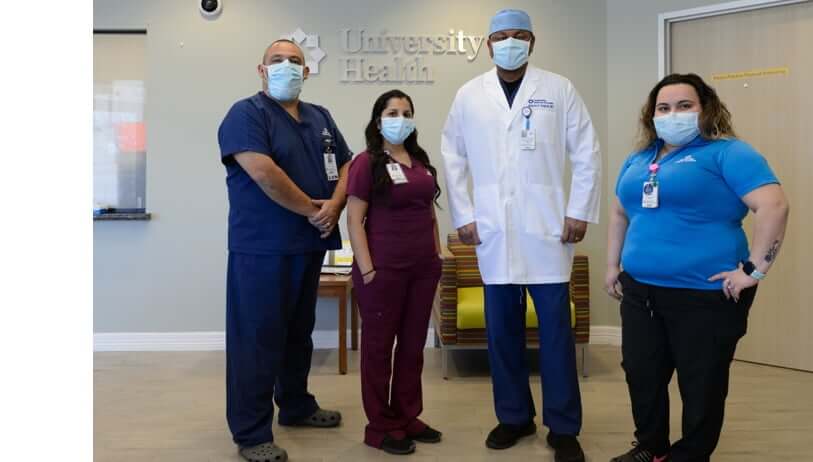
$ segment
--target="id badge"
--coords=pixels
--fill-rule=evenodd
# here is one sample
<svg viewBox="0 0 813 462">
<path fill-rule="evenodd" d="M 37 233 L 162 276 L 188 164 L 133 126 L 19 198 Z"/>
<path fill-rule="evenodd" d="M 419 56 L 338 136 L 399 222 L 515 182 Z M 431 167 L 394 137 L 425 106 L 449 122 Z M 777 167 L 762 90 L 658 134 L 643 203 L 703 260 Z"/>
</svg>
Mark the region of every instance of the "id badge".
<svg viewBox="0 0 813 462">
<path fill-rule="evenodd" d="M 523 150 L 535 150 L 535 131 L 531 130 L 522 130 L 520 140 L 520 148 Z"/>
<path fill-rule="evenodd" d="M 324 155 L 325 170 L 326 172 L 328 181 L 335 181 L 339 179 L 339 174 L 337 165 L 336 161 L 336 157 L 334 153 L 325 152 Z"/>
<path fill-rule="evenodd" d="M 387 171 L 390 177 L 394 184 L 403 184 L 408 182 L 408 181 L 402 169 L 400 164 L 393 162 L 386 164 Z"/>
<path fill-rule="evenodd" d="M 642 206 L 644 208 L 658 208 L 659 205 L 658 200 L 658 186 L 657 182 L 647 181 L 643 183 Z"/>
</svg>

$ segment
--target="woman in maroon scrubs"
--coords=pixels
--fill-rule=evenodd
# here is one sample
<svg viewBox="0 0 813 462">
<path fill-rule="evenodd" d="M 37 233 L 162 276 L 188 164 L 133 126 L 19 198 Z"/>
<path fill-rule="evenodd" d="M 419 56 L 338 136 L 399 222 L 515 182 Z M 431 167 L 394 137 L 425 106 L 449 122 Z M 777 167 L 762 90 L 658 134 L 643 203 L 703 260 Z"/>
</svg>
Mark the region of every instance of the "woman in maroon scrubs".
<svg viewBox="0 0 813 462">
<path fill-rule="evenodd" d="M 435 443 L 440 441 L 442 434 L 417 418 L 422 411 L 421 375 L 424 349 L 432 303 L 441 272 L 440 248 L 434 205 L 440 193 L 436 172 L 427 154 L 418 144 L 413 118 L 414 108 L 410 97 L 397 89 L 380 95 L 374 104 L 371 119 L 365 131 L 367 150 L 355 157 L 350 168 L 348 183 L 348 227 L 355 258 L 352 276 L 357 295 L 362 323 L 361 350 L 361 380 L 363 406 L 369 422 L 365 430 L 365 443 L 393 454 L 408 454 L 415 451 L 415 442 Z"/>
</svg>

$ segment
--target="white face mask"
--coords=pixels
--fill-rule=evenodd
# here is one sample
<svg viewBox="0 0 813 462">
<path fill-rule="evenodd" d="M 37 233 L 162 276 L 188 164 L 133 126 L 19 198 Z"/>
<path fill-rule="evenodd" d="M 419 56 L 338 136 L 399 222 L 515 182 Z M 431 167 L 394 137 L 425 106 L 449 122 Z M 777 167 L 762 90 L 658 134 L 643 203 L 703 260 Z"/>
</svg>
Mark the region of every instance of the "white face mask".
<svg viewBox="0 0 813 462">
<path fill-rule="evenodd" d="M 284 62 L 266 65 L 267 81 L 267 90 L 271 97 L 279 101 L 285 102 L 294 100 L 298 97 L 301 91 L 304 79 L 303 74 L 305 68 L 301 65 L 295 64 L 286 59 Z"/>
<path fill-rule="evenodd" d="M 523 65 L 528 61 L 529 55 L 530 42 L 510 37 L 500 41 L 492 42 L 493 56 L 494 63 L 499 67 L 506 70 L 513 70 L 517 69 Z"/>
<path fill-rule="evenodd" d="M 387 117 L 381 119 L 381 126 L 380 130 L 383 137 L 390 143 L 394 145 L 401 145 L 412 133 L 416 127 L 413 119 L 402 117 Z"/>
<path fill-rule="evenodd" d="M 668 144 L 674 146 L 682 146 L 689 143 L 700 134 L 698 122 L 699 112 L 673 112 L 671 113 L 653 118 L 653 121 L 658 137 Z"/>
</svg>

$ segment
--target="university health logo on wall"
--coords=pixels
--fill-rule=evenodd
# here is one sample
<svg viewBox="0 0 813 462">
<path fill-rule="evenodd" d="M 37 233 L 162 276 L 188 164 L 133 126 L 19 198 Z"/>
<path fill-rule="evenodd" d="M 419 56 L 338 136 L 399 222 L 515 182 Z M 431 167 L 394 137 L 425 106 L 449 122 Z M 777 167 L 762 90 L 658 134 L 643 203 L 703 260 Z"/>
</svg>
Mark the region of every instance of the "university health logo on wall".
<svg viewBox="0 0 813 462">
<path fill-rule="evenodd" d="M 486 36 L 466 33 L 461 29 L 452 28 L 432 34 L 391 33 L 386 30 L 371 32 L 363 28 L 345 28 L 338 31 L 340 48 L 344 55 L 336 57 L 338 64 L 338 81 L 344 83 L 385 83 L 432 84 L 434 80 L 434 66 L 444 60 L 455 58 L 463 58 L 467 63 L 475 62 L 486 41 Z M 302 49 L 311 74 L 320 74 L 320 64 L 326 57 L 326 53 L 320 46 L 320 38 L 318 34 L 307 34 L 301 27 L 297 27 L 292 33 L 283 35 L 279 38 L 291 40 Z M 552 103 L 544 100 L 538 100 L 539 107 L 552 111 Z"/>
<path fill-rule="evenodd" d="M 297 27 L 295 31 L 289 34 L 285 34 L 280 37 L 281 38 L 290 40 L 298 44 L 305 54 L 306 65 L 310 70 L 310 74 L 319 74 L 319 64 L 326 56 L 326 52 L 319 47 L 319 36 L 316 34 L 306 34 L 301 28 Z"/>
</svg>

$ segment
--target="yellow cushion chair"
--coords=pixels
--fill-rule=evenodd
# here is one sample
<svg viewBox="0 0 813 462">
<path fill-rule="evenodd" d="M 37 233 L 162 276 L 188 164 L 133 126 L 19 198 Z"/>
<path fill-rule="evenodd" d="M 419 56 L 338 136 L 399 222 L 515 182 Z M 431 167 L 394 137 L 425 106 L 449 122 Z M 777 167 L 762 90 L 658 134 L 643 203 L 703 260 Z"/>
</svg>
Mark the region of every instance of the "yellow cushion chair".
<svg viewBox="0 0 813 462">
<path fill-rule="evenodd" d="M 475 248 L 459 241 L 455 232 L 447 236 L 447 245 L 443 250 L 443 269 L 437 297 L 433 307 L 432 316 L 437 346 L 443 349 L 443 376 L 448 378 L 448 355 L 451 350 L 460 349 L 487 349 L 484 309 L 483 284 L 479 271 Z M 586 351 L 589 342 L 590 318 L 589 264 L 587 256 L 577 254 L 574 258 L 569 290 L 571 305 L 571 322 L 574 338 L 580 358 L 582 375 L 587 376 Z M 527 305 L 526 322 L 526 343 L 533 346 L 538 345 L 537 321 L 532 301 L 529 296 Z"/>
<path fill-rule="evenodd" d="M 465 287 L 457 289 L 457 329 L 461 330 L 472 329 L 485 329 L 484 296 L 483 287 Z M 538 322 L 532 297 L 528 293 L 526 307 L 526 328 L 534 328 L 538 327 Z M 570 307 L 571 328 L 574 328 L 576 323 L 576 312 L 575 305 L 571 300 Z"/>
</svg>

